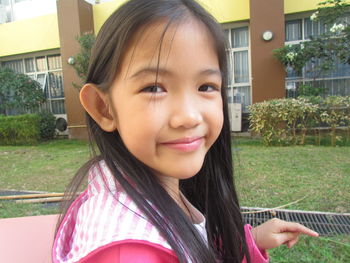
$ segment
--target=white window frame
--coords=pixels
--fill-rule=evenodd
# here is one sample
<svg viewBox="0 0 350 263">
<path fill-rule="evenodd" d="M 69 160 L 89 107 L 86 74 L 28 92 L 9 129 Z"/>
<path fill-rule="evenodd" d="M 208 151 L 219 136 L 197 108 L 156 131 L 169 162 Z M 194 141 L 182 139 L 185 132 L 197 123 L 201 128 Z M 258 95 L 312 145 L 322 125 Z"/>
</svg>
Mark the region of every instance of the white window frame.
<svg viewBox="0 0 350 263">
<path fill-rule="evenodd" d="M 247 107 L 252 104 L 252 79 L 251 75 L 252 70 L 251 65 L 251 45 L 250 28 L 249 23 L 235 23 L 237 24 L 224 25 L 224 31 L 228 30 L 228 38 L 227 40 L 229 45 L 227 49 L 225 50 L 229 52 L 229 61 L 228 65 L 232 66 L 228 70 L 228 74 L 231 74 L 231 78 L 231 83 L 228 83 L 227 90 L 229 98 L 230 96 L 233 100 L 228 103 L 235 103 L 235 89 L 239 87 L 249 87 L 249 97 L 247 105 L 243 105 L 242 101 L 242 106 L 243 112 L 248 112 Z M 249 70 L 248 78 L 248 82 L 239 83 L 235 83 L 235 76 L 234 53 L 239 52 L 242 51 L 247 51 L 248 55 L 248 72 Z M 233 29 L 247 28 L 248 40 L 248 46 L 244 47 L 232 48 L 233 44 L 231 43 L 232 39 L 231 35 Z"/>
</svg>

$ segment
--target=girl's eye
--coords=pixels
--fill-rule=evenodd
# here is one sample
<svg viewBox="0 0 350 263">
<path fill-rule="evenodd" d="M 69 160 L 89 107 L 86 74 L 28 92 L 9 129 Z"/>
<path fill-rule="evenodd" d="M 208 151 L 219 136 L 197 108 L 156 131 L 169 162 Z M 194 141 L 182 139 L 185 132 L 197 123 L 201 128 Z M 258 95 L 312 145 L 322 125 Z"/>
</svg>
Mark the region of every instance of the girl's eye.
<svg viewBox="0 0 350 263">
<path fill-rule="evenodd" d="M 153 93 L 157 93 L 164 92 L 165 90 L 165 89 L 159 86 L 155 85 L 150 85 L 152 86 L 149 86 L 145 88 L 142 89 L 141 92 Z"/>
<path fill-rule="evenodd" d="M 205 85 L 201 85 L 198 90 L 201 92 L 208 92 L 217 91 L 218 89 L 212 85 L 206 84 Z"/>
</svg>

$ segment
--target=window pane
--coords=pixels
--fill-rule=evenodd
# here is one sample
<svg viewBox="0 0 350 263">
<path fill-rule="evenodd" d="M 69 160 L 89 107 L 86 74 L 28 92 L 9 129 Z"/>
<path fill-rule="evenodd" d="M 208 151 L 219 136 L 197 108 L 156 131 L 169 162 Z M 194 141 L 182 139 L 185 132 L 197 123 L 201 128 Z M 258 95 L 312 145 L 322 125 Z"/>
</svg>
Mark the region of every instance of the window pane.
<svg viewBox="0 0 350 263">
<path fill-rule="evenodd" d="M 251 105 L 250 104 L 251 96 L 250 92 L 250 88 L 249 86 L 245 86 L 243 87 L 234 87 L 233 96 L 233 102 L 236 103 L 242 103 L 242 110 L 244 111 L 248 111 L 247 106 Z"/>
<path fill-rule="evenodd" d="M 26 59 L 25 60 L 25 68 L 27 73 L 34 72 L 35 72 L 34 58 L 28 58 Z"/>
<path fill-rule="evenodd" d="M 311 36 L 316 37 L 321 35 L 325 33 L 326 32 L 326 28 L 324 23 L 322 23 L 319 21 L 311 21 L 308 17 L 307 19 L 306 17 L 304 26 L 305 32 L 305 39 L 309 39 Z"/>
<path fill-rule="evenodd" d="M 49 75 L 49 83 L 51 98 L 62 98 L 64 97 L 63 82 L 62 72 L 60 71 L 58 72 L 50 72 Z"/>
<path fill-rule="evenodd" d="M 2 62 L 2 66 L 5 67 L 9 68 L 18 73 L 24 73 L 24 69 L 23 60 L 14 60 L 10 61 Z"/>
<path fill-rule="evenodd" d="M 60 100 L 51 100 L 52 109 L 52 113 L 55 114 L 65 114 L 64 101 L 64 99 Z"/>
<path fill-rule="evenodd" d="M 249 40 L 248 27 L 245 27 L 241 28 L 236 28 L 231 30 L 231 44 L 233 48 L 246 47 L 248 47 L 249 43 Z"/>
<path fill-rule="evenodd" d="M 43 71 L 47 70 L 46 63 L 46 58 L 44 57 L 37 57 L 36 60 L 37 71 Z"/>
<path fill-rule="evenodd" d="M 51 112 L 50 103 L 50 101 L 48 100 L 46 101 L 40 105 L 40 110 L 42 111 L 46 111 Z"/>
<path fill-rule="evenodd" d="M 295 78 L 302 77 L 299 73 L 299 76 L 296 71 L 292 68 L 288 66 L 286 69 L 286 78 Z"/>
<path fill-rule="evenodd" d="M 337 79 L 325 80 L 321 80 L 313 82 L 309 82 L 305 83 L 308 84 L 312 85 L 316 87 L 321 87 L 325 88 L 325 93 L 326 95 L 337 96 L 349 96 L 350 94 L 350 78 L 345 78 L 347 79 Z"/>
<path fill-rule="evenodd" d="M 245 83 L 249 82 L 249 68 L 248 55 L 248 51 L 237 51 L 239 52 L 234 52 L 234 82 L 237 83 Z"/>
<path fill-rule="evenodd" d="M 44 92 L 45 98 L 49 98 L 49 92 L 47 86 L 47 78 L 46 74 L 38 74 L 36 79 L 40 84 Z"/>
<path fill-rule="evenodd" d="M 54 55 L 52 56 L 48 56 L 48 62 L 49 70 L 60 69 L 62 68 L 61 60 L 61 56 L 59 55 Z"/>
<path fill-rule="evenodd" d="M 293 41 L 302 40 L 302 23 L 301 19 L 297 19 L 299 20 L 286 21 L 286 30 L 285 28 L 286 34 L 286 41 Z"/>
</svg>

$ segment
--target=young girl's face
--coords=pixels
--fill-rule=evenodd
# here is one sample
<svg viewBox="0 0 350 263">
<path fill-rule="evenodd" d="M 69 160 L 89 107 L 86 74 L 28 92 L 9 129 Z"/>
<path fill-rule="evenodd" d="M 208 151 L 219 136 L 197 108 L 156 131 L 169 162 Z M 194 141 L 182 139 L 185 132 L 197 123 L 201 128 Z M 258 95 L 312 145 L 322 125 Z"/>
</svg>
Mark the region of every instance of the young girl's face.
<svg viewBox="0 0 350 263">
<path fill-rule="evenodd" d="M 222 79 L 217 56 L 212 38 L 204 25 L 193 19 L 189 19 L 178 25 L 169 27 L 161 41 L 166 23 L 162 22 L 155 23 L 136 34 L 124 55 L 121 67 L 111 88 L 109 94 L 110 108 L 118 131 L 127 148 L 135 157 L 154 170 L 155 174 L 163 180 L 174 179 L 184 179 L 195 175 L 202 167 L 206 153 L 219 135 L 223 124 L 223 109 L 221 93 L 221 87 Z"/>
</svg>

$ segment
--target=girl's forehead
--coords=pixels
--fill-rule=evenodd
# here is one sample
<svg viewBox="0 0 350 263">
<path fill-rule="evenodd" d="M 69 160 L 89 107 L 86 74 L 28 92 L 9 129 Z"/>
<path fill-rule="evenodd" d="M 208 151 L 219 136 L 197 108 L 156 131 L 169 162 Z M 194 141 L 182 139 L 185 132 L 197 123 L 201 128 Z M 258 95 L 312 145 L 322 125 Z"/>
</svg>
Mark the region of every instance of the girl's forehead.
<svg viewBox="0 0 350 263">
<path fill-rule="evenodd" d="M 130 71 L 130 69 L 135 67 L 139 63 L 144 63 L 145 61 L 151 65 L 156 66 L 166 62 L 174 49 L 187 51 L 189 44 L 196 42 L 198 44 L 207 45 L 209 51 L 216 53 L 215 48 L 214 39 L 204 24 L 196 19 L 192 18 L 185 18 L 185 19 L 171 23 L 166 20 L 161 20 L 140 28 L 135 34 L 130 41 L 123 57 L 121 71 L 125 71 L 126 67 L 128 72 L 124 72 L 126 78 Z"/>
</svg>

